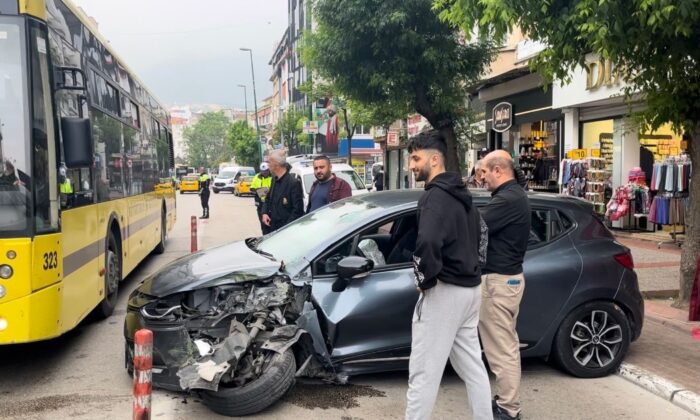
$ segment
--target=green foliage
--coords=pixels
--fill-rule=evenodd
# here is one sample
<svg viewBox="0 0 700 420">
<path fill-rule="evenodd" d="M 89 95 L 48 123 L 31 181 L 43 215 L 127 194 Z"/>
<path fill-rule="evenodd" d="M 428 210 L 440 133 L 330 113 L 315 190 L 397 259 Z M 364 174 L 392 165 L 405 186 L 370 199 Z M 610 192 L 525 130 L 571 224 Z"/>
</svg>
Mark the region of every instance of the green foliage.
<svg viewBox="0 0 700 420">
<path fill-rule="evenodd" d="M 246 121 L 236 121 L 231 127 L 226 136 L 226 143 L 233 151 L 236 161 L 239 165 L 258 167 L 260 163 L 260 143 L 257 139 L 255 129 L 250 126 Z"/>
<path fill-rule="evenodd" d="M 542 41 L 550 47 L 533 60 L 533 67 L 548 79 L 558 79 L 566 81 L 577 64 L 582 64 L 586 53 L 593 52 L 611 60 L 616 68 L 624 71 L 623 77 L 629 85 L 627 92 L 630 99 L 633 92 L 644 92 L 648 107 L 642 116 L 646 122 L 655 127 L 670 121 L 678 128 L 685 128 L 691 133 L 695 122 L 700 120 L 700 0 L 579 0 L 563 2 L 535 0 L 437 0 L 435 6 L 443 19 L 463 28 L 473 28 L 478 25 L 482 36 L 504 37 L 516 24 L 530 39 Z"/>
<path fill-rule="evenodd" d="M 300 144 L 306 140 L 306 136 L 303 135 L 303 122 L 305 119 L 305 113 L 294 108 L 289 108 L 282 116 L 273 130 L 273 140 L 275 144 L 283 144 L 289 149 L 291 154 L 296 154 Z"/>
<path fill-rule="evenodd" d="M 195 125 L 186 128 L 183 134 L 186 142 L 187 150 L 187 160 L 190 166 L 210 168 L 217 166 L 219 163 L 229 161 L 233 154 L 232 149 L 228 146 L 224 140 L 231 124 L 228 118 L 221 112 L 203 114 L 201 118 Z"/>
<path fill-rule="evenodd" d="M 463 43 L 459 32 L 437 18 L 431 9 L 432 0 L 316 0 L 312 9 L 317 25 L 314 33 L 306 34 L 302 56 L 304 63 L 333 88 L 333 93 L 357 104 L 362 104 L 369 113 L 368 120 L 381 121 L 383 126 L 391 117 L 419 112 L 435 127 L 448 130 L 448 148 L 454 152 L 448 158 L 448 168 L 456 162 L 456 154 L 454 130 L 455 110 L 466 102 L 465 86 L 478 80 L 493 57 L 493 49 L 489 43 Z M 354 112 L 361 119 L 362 112 Z"/>
</svg>

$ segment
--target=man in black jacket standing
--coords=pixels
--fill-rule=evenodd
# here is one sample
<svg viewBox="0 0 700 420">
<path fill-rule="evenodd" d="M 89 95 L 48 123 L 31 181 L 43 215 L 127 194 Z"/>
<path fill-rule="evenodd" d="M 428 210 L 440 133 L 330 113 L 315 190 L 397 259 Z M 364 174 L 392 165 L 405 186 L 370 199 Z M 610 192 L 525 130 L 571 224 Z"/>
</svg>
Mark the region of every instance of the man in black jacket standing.
<svg viewBox="0 0 700 420">
<path fill-rule="evenodd" d="M 431 414 L 448 357 L 453 367 L 466 384 L 474 419 L 492 419 L 489 379 L 482 360 L 477 330 L 481 297 L 480 287 L 481 279 L 480 260 L 486 247 L 486 235 L 479 212 L 472 202 L 472 197 L 458 173 L 445 171 L 446 142 L 444 137 L 435 129 L 416 136 L 409 145 L 410 167 L 418 181 L 426 181 L 425 193 L 418 202 L 418 234 L 414 256 L 414 265 L 416 284 L 420 294 L 412 319 L 412 343 L 409 367 L 409 384 L 405 419 L 428 419 Z"/>
<path fill-rule="evenodd" d="M 294 176 L 289 174 L 289 167 L 286 161 L 286 156 L 284 152 L 280 150 L 276 150 L 270 153 L 269 160 L 269 168 L 273 175 L 272 187 L 263 204 L 262 215 L 262 221 L 265 225 L 270 227 L 270 231 L 274 231 L 279 229 L 302 216 L 304 214 L 303 193 L 301 184 Z"/>
<path fill-rule="evenodd" d="M 483 269 L 482 284 L 482 302 L 479 329 L 484 350 L 490 367 L 496 378 L 495 386 L 496 398 L 494 406 L 494 418 L 499 419 L 520 419 L 520 385 L 521 373 L 519 340 L 516 328 L 517 318 L 525 284 L 522 266 L 529 238 L 531 219 L 531 211 L 526 191 L 516 181 L 513 160 L 506 151 L 499 150 L 490 153 L 483 159 L 482 170 L 487 189 L 492 192 L 492 199 L 481 211 L 488 228 L 489 239 L 486 265 Z"/>
</svg>

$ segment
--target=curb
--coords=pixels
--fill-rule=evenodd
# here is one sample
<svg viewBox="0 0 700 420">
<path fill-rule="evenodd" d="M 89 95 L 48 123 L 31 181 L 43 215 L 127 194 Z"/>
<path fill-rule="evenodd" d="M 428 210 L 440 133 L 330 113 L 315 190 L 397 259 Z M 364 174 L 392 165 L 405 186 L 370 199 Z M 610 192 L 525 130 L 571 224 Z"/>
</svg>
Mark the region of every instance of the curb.
<svg viewBox="0 0 700 420">
<path fill-rule="evenodd" d="M 669 401 L 673 404 L 688 411 L 696 416 L 700 416 L 700 396 L 691 391 L 686 390 L 675 384 L 665 379 L 643 369 L 629 363 L 623 362 L 619 368 L 618 375 L 656 395 Z"/>
</svg>

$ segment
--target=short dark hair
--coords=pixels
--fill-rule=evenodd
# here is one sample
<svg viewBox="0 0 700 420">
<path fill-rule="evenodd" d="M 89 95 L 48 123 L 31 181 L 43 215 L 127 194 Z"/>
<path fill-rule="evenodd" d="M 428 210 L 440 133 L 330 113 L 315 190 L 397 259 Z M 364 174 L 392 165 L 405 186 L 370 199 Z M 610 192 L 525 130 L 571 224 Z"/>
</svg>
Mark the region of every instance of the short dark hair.
<svg viewBox="0 0 700 420">
<path fill-rule="evenodd" d="M 447 150 L 446 139 L 436 128 L 420 133 L 410 139 L 408 147 L 409 154 L 415 151 L 432 149 L 437 151 L 441 154 L 443 158 L 446 158 Z"/>
<path fill-rule="evenodd" d="M 319 155 L 315 157 L 314 157 L 313 161 L 324 160 L 330 165 L 330 159 L 328 156 L 324 155 Z"/>
</svg>

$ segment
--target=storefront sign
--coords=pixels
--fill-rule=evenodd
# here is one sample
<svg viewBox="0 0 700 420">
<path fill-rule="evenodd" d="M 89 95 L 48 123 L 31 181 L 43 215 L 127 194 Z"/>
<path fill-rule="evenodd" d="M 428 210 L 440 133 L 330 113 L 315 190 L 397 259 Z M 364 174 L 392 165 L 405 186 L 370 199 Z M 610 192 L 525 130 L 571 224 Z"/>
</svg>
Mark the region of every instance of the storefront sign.
<svg viewBox="0 0 700 420">
<path fill-rule="evenodd" d="M 612 86 L 619 83 L 619 79 L 618 72 L 613 69 L 612 60 L 596 58 L 598 59 L 587 61 L 585 65 L 587 77 L 586 82 L 586 90 L 594 90 L 603 86 Z"/>
<path fill-rule="evenodd" d="M 398 147 L 400 143 L 399 138 L 398 132 L 394 131 L 389 131 L 387 135 L 387 146 L 392 147 Z"/>
<path fill-rule="evenodd" d="M 504 132 L 509 129 L 512 125 L 513 121 L 513 108 L 511 103 L 506 102 L 502 102 L 493 107 L 492 118 L 492 127 L 494 131 L 499 132 Z"/>
<path fill-rule="evenodd" d="M 573 149 L 567 153 L 567 156 L 571 159 L 582 159 L 587 157 L 587 151 L 584 149 Z"/>
<path fill-rule="evenodd" d="M 318 121 L 304 121 L 303 129 L 303 133 L 306 134 L 317 134 L 318 132 Z"/>
<path fill-rule="evenodd" d="M 541 149 L 545 148 L 545 142 L 543 141 L 539 140 L 534 142 L 534 147 L 537 149 Z"/>
</svg>

